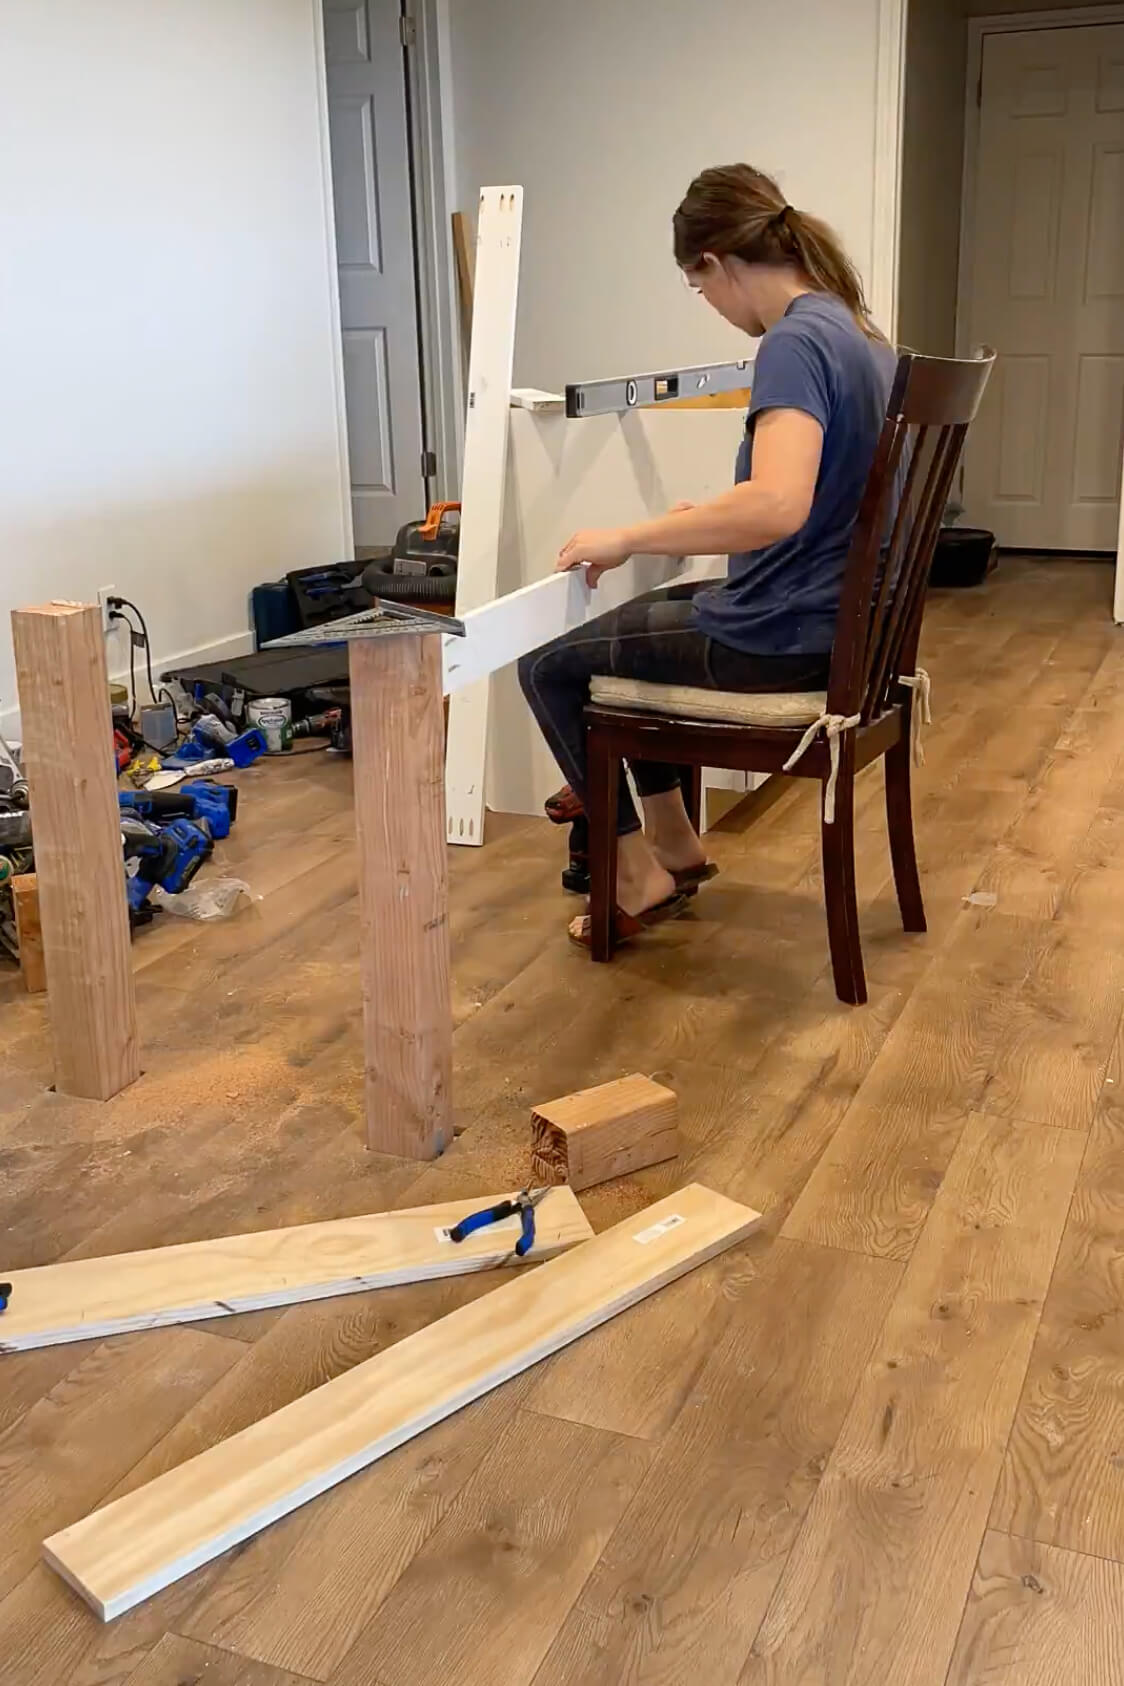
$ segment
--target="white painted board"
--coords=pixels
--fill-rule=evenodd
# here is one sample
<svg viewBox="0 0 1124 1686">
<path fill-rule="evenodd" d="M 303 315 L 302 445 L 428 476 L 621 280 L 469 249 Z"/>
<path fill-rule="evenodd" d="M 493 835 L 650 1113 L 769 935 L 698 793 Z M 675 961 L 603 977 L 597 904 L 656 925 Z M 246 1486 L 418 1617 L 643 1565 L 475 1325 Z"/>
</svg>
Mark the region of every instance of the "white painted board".
<svg viewBox="0 0 1124 1686">
<path fill-rule="evenodd" d="M 499 547 L 503 516 L 523 199 L 521 186 L 482 188 L 477 228 L 472 331 L 469 366 L 456 603 L 456 614 L 461 618 L 496 598 Z M 449 709 L 446 764 L 447 837 L 451 842 L 482 844 L 490 684 L 484 677 L 456 692 Z"/>
</svg>

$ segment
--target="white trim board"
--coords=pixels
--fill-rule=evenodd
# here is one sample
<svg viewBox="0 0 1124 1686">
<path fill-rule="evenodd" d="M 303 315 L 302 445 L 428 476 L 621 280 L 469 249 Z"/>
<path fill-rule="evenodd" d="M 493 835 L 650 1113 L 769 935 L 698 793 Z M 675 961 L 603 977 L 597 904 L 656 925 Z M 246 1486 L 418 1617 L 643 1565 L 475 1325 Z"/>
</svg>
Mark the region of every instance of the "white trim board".
<svg viewBox="0 0 1124 1686">
<path fill-rule="evenodd" d="M 460 618 L 495 599 L 498 587 L 499 547 L 503 519 L 523 202 L 522 187 L 500 186 L 481 190 L 477 231 L 473 318 L 469 369 L 456 601 L 456 613 Z M 449 710 L 446 767 L 447 841 L 479 846 L 483 841 L 490 684 L 486 676 L 457 691 Z"/>
<path fill-rule="evenodd" d="M 460 1308 L 229 1438 L 52 1536 L 42 1546 L 47 1560 L 107 1622 L 347 1478 L 468 1404 L 748 1236 L 762 1221 L 759 1213 L 698 1185 L 690 1185 L 563 1256 Z"/>
<path fill-rule="evenodd" d="M 522 1231 L 518 1217 L 477 1230 L 456 1245 L 445 1239 L 446 1232 L 470 1212 L 497 1205 L 507 1195 L 497 1194 L 422 1207 L 261 1231 L 98 1258 L 88 1258 L 13 1272 L 10 1304 L 0 1320 L 0 1353 L 8 1353 L 255 1310 L 488 1269 L 514 1262 L 512 1250 Z M 570 1187 L 552 1188 L 537 1207 L 535 1242 L 525 1262 L 539 1262 L 592 1237 L 592 1231 Z"/>
</svg>

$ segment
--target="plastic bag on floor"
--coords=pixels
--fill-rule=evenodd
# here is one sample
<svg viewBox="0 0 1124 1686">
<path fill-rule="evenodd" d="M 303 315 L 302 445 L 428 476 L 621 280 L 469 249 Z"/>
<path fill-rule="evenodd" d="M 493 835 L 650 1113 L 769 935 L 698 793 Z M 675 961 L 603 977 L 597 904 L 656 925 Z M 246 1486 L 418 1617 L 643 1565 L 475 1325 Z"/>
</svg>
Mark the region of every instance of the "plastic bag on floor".
<svg viewBox="0 0 1124 1686">
<path fill-rule="evenodd" d="M 153 906 L 172 914 L 198 921 L 213 921 L 228 918 L 237 911 L 242 897 L 250 897 L 250 887 L 238 878 L 215 877 L 193 882 L 178 894 L 167 893 L 160 885 L 153 888 L 149 900 Z"/>
</svg>

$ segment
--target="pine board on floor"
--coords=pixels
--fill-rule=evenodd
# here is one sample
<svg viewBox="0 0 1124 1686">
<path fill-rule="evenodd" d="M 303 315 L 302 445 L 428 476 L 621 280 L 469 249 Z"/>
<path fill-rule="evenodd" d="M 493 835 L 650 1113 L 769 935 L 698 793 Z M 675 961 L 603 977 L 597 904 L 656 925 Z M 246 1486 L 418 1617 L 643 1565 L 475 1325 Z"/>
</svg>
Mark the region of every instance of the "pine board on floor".
<svg viewBox="0 0 1124 1686">
<path fill-rule="evenodd" d="M 568 1254 L 556 1258 L 369 1360 L 187 1463 L 52 1536 L 44 1545 L 45 1557 L 107 1621 L 344 1479 L 502 1382 L 752 1233 L 760 1214 L 693 1184 Z"/>
<path fill-rule="evenodd" d="M 505 1193 L 423 1207 L 299 1225 L 13 1272 L 11 1302 L 0 1323 L 0 1354 L 210 1318 L 520 1263 L 512 1253 L 522 1228 L 517 1216 L 476 1231 L 454 1245 L 446 1232 L 469 1213 L 501 1202 Z M 570 1188 L 552 1189 L 537 1206 L 535 1243 L 525 1262 L 541 1261 L 591 1238 L 593 1232 Z"/>
</svg>

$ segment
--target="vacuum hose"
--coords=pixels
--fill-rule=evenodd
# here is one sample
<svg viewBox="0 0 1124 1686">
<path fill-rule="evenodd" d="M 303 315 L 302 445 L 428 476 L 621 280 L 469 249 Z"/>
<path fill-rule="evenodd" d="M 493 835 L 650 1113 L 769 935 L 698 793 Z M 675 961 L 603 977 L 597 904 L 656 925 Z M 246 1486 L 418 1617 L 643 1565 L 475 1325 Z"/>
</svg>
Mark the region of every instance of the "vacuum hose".
<svg viewBox="0 0 1124 1686">
<path fill-rule="evenodd" d="M 393 601 L 405 600 L 419 602 L 451 602 L 455 600 L 456 584 L 455 568 L 449 563 L 433 563 L 434 572 L 424 575 L 395 575 L 391 559 L 379 559 L 368 564 L 362 575 L 363 588 L 372 595 Z"/>
</svg>

